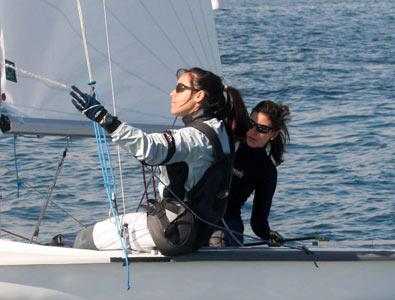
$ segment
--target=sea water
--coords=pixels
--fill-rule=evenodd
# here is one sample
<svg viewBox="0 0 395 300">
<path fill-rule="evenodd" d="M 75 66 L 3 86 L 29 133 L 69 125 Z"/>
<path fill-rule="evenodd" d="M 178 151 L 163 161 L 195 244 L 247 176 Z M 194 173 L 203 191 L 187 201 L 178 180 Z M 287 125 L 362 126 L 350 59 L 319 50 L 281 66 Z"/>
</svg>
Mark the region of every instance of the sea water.
<svg viewBox="0 0 395 300">
<path fill-rule="evenodd" d="M 321 233 L 332 240 L 363 239 L 395 239 L 395 2 L 391 0 L 368 0 L 350 1 L 328 0 L 279 0 L 275 1 L 253 0 L 229 0 L 221 2 L 222 8 L 215 13 L 225 83 L 240 88 L 249 109 L 264 98 L 289 105 L 292 118 L 290 129 L 291 141 L 283 163 L 278 169 L 278 184 L 270 216 L 270 226 L 288 238 Z M 16 141 L 17 165 L 22 184 L 17 198 L 13 137 L 0 136 L 0 226 L 30 238 L 49 187 L 53 182 L 54 175 L 66 143 L 65 138 L 45 138 L 18 137 Z M 46 241 L 61 232 L 69 242 L 80 228 L 107 217 L 108 205 L 103 188 L 94 139 L 77 138 L 71 141 L 64 165 L 52 195 L 54 204 L 50 204 L 40 231 L 40 241 Z M 128 212 L 136 210 L 138 201 L 142 198 L 143 184 L 140 165 L 122 152 L 126 206 Z M 248 224 L 252 202 L 246 202 L 243 212 L 247 233 L 252 233 Z"/>
</svg>

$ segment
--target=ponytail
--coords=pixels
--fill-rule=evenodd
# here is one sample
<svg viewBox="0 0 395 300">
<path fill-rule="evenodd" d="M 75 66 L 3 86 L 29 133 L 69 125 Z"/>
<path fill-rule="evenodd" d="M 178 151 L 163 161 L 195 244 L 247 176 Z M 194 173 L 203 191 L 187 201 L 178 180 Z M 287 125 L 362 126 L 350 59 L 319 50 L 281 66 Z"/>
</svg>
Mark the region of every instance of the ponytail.
<svg viewBox="0 0 395 300">
<path fill-rule="evenodd" d="M 226 107 L 228 114 L 226 120 L 225 119 L 226 124 L 231 130 L 233 134 L 233 138 L 237 141 L 245 141 L 246 133 L 248 129 L 248 114 L 243 100 L 241 95 L 239 91 L 233 87 L 229 86 L 225 86 L 224 88 L 227 96 Z"/>
</svg>

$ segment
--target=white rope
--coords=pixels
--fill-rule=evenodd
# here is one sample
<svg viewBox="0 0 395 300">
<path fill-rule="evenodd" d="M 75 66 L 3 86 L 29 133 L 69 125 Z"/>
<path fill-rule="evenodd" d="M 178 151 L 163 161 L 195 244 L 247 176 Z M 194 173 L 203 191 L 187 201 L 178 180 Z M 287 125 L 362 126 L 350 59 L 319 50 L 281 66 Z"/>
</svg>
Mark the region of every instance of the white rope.
<svg viewBox="0 0 395 300">
<path fill-rule="evenodd" d="M 78 12 L 80 21 L 81 31 L 84 49 L 86 62 L 88 71 L 89 79 L 91 82 L 93 79 L 91 67 L 91 66 L 88 49 L 85 26 L 84 21 L 81 5 L 80 0 L 76 0 L 77 4 Z"/>
<path fill-rule="evenodd" d="M 108 61 L 110 77 L 110 81 L 112 97 L 113 107 L 113 113 L 116 117 L 117 113 L 116 111 L 115 96 L 112 68 L 110 46 L 108 28 L 107 16 L 106 1 L 102 0 L 103 6 L 104 17 L 105 29 L 106 36 L 107 50 Z M 120 146 L 118 144 L 117 148 L 118 158 L 118 164 L 120 175 L 121 199 L 122 198 L 124 216 L 126 213 L 126 207 L 124 193 L 123 174 L 122 167 L 120 150 Z"/>
<path fill-rule="evenodd" d="M 10 68 L 29 77 L 33 78 L 48 84 L 56 87 L 61 90 L 71 91 L 71 87 L 67 85 L 38 74 L 37 74 L 9 64 L 4 63 L 0 61 L 0 65 L 6 68 Z"/>
<path fill-rule="evenodd" d="M 110 82 L 112 95 L 113 109 L 113 113 L 116 117 L 117 114 L 116 112 L 115 97 L 114 87 L 113 80 L 113 75 L 112 70 L 111 55 L 109 39 L 108 27 L 107 16 L 105 0 L 102 0 L 103 6 L 104 15 L 105 31 L 106 35 L 107 51 L 108 61 L 110 77 Z"/>
</svg>

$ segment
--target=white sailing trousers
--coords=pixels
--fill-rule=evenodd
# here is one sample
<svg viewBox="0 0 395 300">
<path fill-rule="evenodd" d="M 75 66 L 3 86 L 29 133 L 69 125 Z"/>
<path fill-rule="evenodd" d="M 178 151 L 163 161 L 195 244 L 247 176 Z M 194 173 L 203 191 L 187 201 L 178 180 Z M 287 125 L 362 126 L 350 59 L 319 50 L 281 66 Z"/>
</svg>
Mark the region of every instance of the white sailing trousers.
<svg viewBox="0 0 395 300">
<path fill-rule="evenodd" d="M 133 250 L 144 251 L 149 251 L 155 248 L 155 245 L 152 239 L 147 226 L 147 212 L 138 212 L 119 216 L 119 220 L 121 224 L 127 224 L 129 236 L 124 239 L 127 243 L 127 247 Z M 98 250 L 109 250 L 122 249 L 120 238 L 115 222 L 114 218 L 110 218 L 94 224 L 93 233 L 92 232 L 94 244 Z"/>
</svg>

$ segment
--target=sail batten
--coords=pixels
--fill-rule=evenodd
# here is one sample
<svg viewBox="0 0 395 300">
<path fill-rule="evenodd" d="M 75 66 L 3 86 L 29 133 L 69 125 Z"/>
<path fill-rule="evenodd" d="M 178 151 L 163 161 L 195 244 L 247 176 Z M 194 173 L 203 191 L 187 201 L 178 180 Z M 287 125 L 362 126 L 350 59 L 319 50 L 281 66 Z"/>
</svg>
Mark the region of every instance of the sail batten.
<svg viewBox="0 0 395 300">
<path fill-rule="evenodd" d="M 118 118 L 140 124 L 151 124 L 157 128 L 169 127 L 175 119 L 170 114 L 170 99 L 169 94 L 175 85 L 176 71 L 180 68 L 196 66 L 211 70 L 221 75 L 219 54 L 212 10 L 210 0 L 147 0 L 143 1 L 108 1 L 106 5 L 109 39 L 111 46 L 111 62 Z M 4 44 L 1 52 L 18 67 L 45 78 L 68 85 L 75 84 L 83 90 L 88 90 L 87 84 L 89 80 L 83 48 L 76 1 L 60 0 L 55 2 L 36 0 L 26 1 L 0 1 L 0 25 L 3 32 Z M 63 120 L 66 127 L 72 121 L 84 121 L 84 117 L 72 106 L 68 93 L 36 77 L 16 71 L 17 82 L 2 82 L 2 87 L 7 97 L 7 107 L 13 108 L 28 118 L 43 120 Z M 108 110 L 113 111 L 110 73 L 102 1 L 81 1 L 86 29 L 88 47 L 98 99 L 105 105 Z M 33 131 L 38 134 L 42 127 L 38 126 Z M 59 135 L 63 135 L 65 130 L 60 130 Z"/>
</svg>

